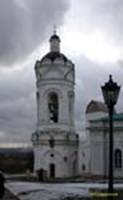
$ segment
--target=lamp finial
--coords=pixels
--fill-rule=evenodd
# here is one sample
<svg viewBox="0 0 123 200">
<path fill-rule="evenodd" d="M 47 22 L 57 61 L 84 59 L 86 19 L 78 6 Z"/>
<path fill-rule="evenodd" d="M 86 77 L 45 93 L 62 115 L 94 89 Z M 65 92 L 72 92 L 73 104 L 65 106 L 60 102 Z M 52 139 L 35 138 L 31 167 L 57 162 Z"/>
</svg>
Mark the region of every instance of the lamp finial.
<svg viewBox="0 0 123 200">
<path fill-rule="evenodd" d="M 109 76 L 109 82 L 113 82 L 111 73 Z"/>
</svg>

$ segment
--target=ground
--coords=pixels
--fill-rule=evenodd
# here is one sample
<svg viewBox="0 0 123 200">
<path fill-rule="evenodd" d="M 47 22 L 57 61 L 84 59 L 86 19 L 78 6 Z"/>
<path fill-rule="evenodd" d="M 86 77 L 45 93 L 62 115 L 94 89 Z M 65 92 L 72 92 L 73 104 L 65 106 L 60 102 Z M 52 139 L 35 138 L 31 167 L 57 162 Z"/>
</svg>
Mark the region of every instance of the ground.
<svg viewBox="0 0 123 200">
<path fill-rule="evenodd" d="M 100 196 L 96 197 L 92 197 L 91 195 L 90 188 L 92 192 L 93 191 L 106 190 L 107 188 L 107 184 L 97 183 L 61 183 L 57 184 L 39 183 L 23 182 L 11 181 L 6 183 L 6 188 L 10 190 L 14 195 L 12 195 L 7 189 L 6 191 L 3 200 L 19 200 L 17 199 L 24 200 L 69 200 L 104 200 L 102 199 L 106 200 L 108 198 Z M 123 184 L 121 183 L 119 184 L 114 184 L 114 188 L 120 191 L 120 195 L 117 195 L 119 196 L 113 199 L 114 200 L 123 200 Z"/>
<path fill-rule="evenodd" d="M 18 198 L 7 189 L 5 190 L 5 194 L 2 200 L 20 200 Z"/>
</svg>

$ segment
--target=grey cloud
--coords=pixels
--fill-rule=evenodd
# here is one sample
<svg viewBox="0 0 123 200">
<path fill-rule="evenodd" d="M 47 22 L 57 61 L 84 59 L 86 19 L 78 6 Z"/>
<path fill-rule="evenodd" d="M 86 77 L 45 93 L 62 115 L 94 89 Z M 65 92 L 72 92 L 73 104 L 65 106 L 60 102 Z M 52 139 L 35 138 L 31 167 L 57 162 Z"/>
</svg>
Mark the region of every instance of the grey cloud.
<svg viewBox="0 0 123 200">
<path fill-rule="evenodd" d="M 62 1 L 52 0 L 54 1 L 42 0 L 24 0 L 20 2 L 19 0 L 2 0 L 0 3 L 0 24 L 1 28 L 0 39 L 0 64 L 4 64 L 9 65 L 22 59 L 35 49 L 40 43 L 41 45 L 50 28 L 51 31 L 53 23 L 62 24 L 62 17 L 67 7 Z M 8 138 L 20 141 L 30 140 L 31 133 L 35 130 L 36 124 L 36 113 L 35 84 L 35 80 L 33 68 L 29 66 L 21 69 L 21 71 L 8 73 L 1 72 L 0 85 L 0 131 L 4 133 L 4 140 L 8 142 Z M 79 59 L 72 59 L 76 66 L 76 93 L 75 116 L 77 127 L 77 131 L 81 129 L 84 123 L 85 109 L 89 101 L 92 99 L 102 100 L 102 96 L 100 86 L 105 83 L 108 79 L 109 74 L 113 74 L 114 79 L 121 85 L 123 85 L 123 68 L 117 62 L 112 66 L 108 64 L 103 65 L 92 62 L 82 55 Z M 116 1 L 96 0 L 92 1 L 90 0 L 82 1 L 80 8 L 82 17 L 81 18 L 81 27 L 85 27 L 83 25 L 84 22 L 86 28 L 88 27 L 92 28 L 99 27 L 108 33 L 110 37 L 115 37 L 119 42 L 122 34 L 122 15 L 123 1 L 117 1 L 117 5 L 114 5 Z M 123 95 L 122 90 L 120 96 L 118 103 L 118 111 L 123 113 L 123 107 L 122 103 Z"/>
<path fill-rule="evenodd" d="M 15 0 L 1 0 L 0 3 L 0 64 L 10 66 L 14 63 L 23 59 L 34 50 L 37 46 L 42 44 L 48 31 L 53 29 L 53 25 L 58 23 L 59 27 L 63 22 L 63 18 L 66 11 L 68 7 L 68 5 L 65 0 L 58 0 L 60 1 L 54 0 L 21 0 L 23 1 Z"/>
<path fill-rule="evenodd" d="M 49 31 L 50 35 L 54 24 L 58 24 L 59 26 L 63 23 L 64 15 L 68 7 L 68 4 L 66 4 L 65 0 L 50 0 L 52 1 L 44 0 L 21 0 L 23 1 L 15 0 L 2 0 L 0 3 L 0 25 L 1 29 L 0 34 L 0 66 L 12 66 L 17 62 L 21 61 L 29 55 L 33 50 L 44 42 L 46 36 L 49 37 Z M 5 143 L 16 142 L 23 142 L 25 141 L 30 142 L 31 133 L 35 130 L 36 126 L 36 107 L 35 88 L 34 63 L 30 63 L 29 66 L 22 66 L 22 68 L 18 70 L 0 70 L 1 77 L 0 80 L 0 143 L 7 142 Z"/>
<path fill-rule="evenodd" d="M 30 69 L 30 66 L 25 66 L 27 67 L 20 70 L 22 71 L 15 71 L 8 73 L 1 72 L 0 87 L 0 132 L 4 133 L 4 136 L 0 137 L 0 141 L 4 142 L 8 142 L 12 141 L 21 143 L 22 142 L 30 142 L 31 132 L 35 131 L 36 125 L 36 101 L 35 94 L 36 90 L 34 72 L 33 65 Z M 91 99 L 102 100 L 101 90 L 100 86 L 104 84 L 108 79 L 109 74 L 113 74 L 113 79 L 119 83 L 117 84 L 123 85 L 123 70 L 120 65 L 116 63 L 112 66 L 108 65 L 110 64 L 100 65 L 92 62 L 82 55 L 79 59 L 72 59 L 75 64 L 76 71 L 75 104 L 75 117 L 77 128 L 77 132 L 81 132 L 82 135 L 82 130 L 84 126 L 85 114 L 85 110 L 87 105 Z M 118 111 L 123 113 L 123 106 L 122 104 L 123 94 L 122 90 L 121 92 L 118 104 Z"/>
<path fill-rule="evenodd" d="M 31 134 L 35 129 L 36 125 L 36 108 L 35 89 L 34 72 L 30 66 L 26 66 L 26 68 L 24 68 L 20 71 L 14 71 L 10 73 L 2 72 L 1 70 L 0 89 L 0 132 L 4 133 L 4 137 L 2 137 L 0 141 L 3 143 L 3 142 L 10 143 L 10 141 L 22 142 L 27 141 L 29 144 L 30 140 Z"/>
<path fill-rule="evenodd" d="M 35 83 L 34 72 L 33 65 L 31 66 L 27 66 L 18 71 L 11 71 L 0 72 L 1 76 L 0 81 L 0 101 L 4 103 L 5 99 L 8 103 L 11 101 L 19 100 L 19 99 L 24 97 L 28 97 L 30 93 L 34 92 L 35 87 Z"/>
<path fill-rule="evenodd" d="M 85 0 L 87 1 L 81 0 L 83 1 L 79 1 L 78 8 L 78 10 L 76 10 L 76 14 L 78 13 L 79 18 L 80 26 L 85 32 L 88 30 L 92 32 L 95 30 L 102 31 L 108 39 L 108 43 L 114 44 L 118 46 L 120 46 L 123 44 L 122 40 L 123 30 L 123 1 L 121 0 L 92 0 Z"/>
<path fill-rule="evenodd" d="M 79 131 L 83 129 L 85 121 L 85 113 L 86 107 L 91 100 L 103 101 L 102 93 L 101 90 L 101 86 L 105 84 L 109 79 L 109 74 L 113 74 L 113 79 L 119 84 L 117 85 L 121 85 L 121 89 L 120 94 L 116 108 L 117 111 L 123 113 L 123 106 L 122 102 L 123 96 L 123 89 L 122 91 L 123 83 L 123 78 L 122 80 L 123 74 L 123 70 L 119 64 L 120 63 L 116 63 L 112 64 L 113 63 L 98 64 L 94 62 L 90 61 L 90 60 L 83 56 L 82 56 L 74 61 L 76 65 L 76 90 L 75 113 L 75 117 L 77 126 L 77 130 Z"/>
</svg>

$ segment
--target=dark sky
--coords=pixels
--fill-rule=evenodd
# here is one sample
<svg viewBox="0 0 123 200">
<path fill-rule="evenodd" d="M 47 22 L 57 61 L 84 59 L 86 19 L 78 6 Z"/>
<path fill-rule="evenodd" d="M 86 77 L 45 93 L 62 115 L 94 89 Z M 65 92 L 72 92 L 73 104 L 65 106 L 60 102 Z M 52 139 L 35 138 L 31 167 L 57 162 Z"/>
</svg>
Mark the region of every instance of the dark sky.
<svg viewBox="0 0 123 200">
<path fill-rule="evenodd" d="M 33 70 L 36 57 L 34 61 L 30 56 L 37 48 L 43 44 L 44 40 L 49 37 L 49 30 L 52 34 L 53 27 L 55 24 L 62 25 L 64 21 L 64 16 L 69 6 L 64 0 L 11 0 L 1 0 L 0 3 L 0 69 L 1 76 L 0 81 L 0 138 L 1 136 L 0 143 L 14 143 L 18 142 L 22 143 L 28 140 L 30 140 L 31 134 L 35 129 L 36 123 L 36 116 L 35 93 L 35 83 L 34 70 Z M 24 64 L 23 64 L 26 60 L 32 60 Z"/>
<path fill-rule="evenodd" d="M 85 110 L 88 102 L 92 99 L 102 100 L 100 86 L 105 83 L 108 79 L 109 74 L 113 74 L 114 79 L 121 85 L 123 85 L 123 63 L 122 59 L 123 55 L 123 42 L 122 38 L 123 34 L 123 0 L 117 0 L 56 0 L 0 0 L 0 75 L 1 73 L 0 82 L 0 141 L 1 145 L 5 143 L 8 144 L 10 143 L 15 144 L 20 143 L 20 145 L 30 141 L 31 133 L 35 130 L 36 124 L 35 76 L 34 71 L 34 67 L 35 61 L 43 56 L 47 52 L 49 36 L 51 36 L 54 24 L 58 26 L 58 32 L 60 32 L 62 51 L 69 56 L 75 64 L 76 68 L 76 94 L 75 115 L 77 127 L 77 131 L 82 131 L 85 118 Z M 117 108 L 119 112 L 123 112 L 123 108 L 122 101 L 123 95 L 121 90 L 120 97 Z"/>
<path fill-rule="evenodd" d="M 46 36 L 47 31 L 52 28 L 54 24 L 56 24 L 61 25 L 63 22 L 63 18 L 68 6 L 64 0 L 58 0 L 60 1 L 54 0 L 10 0 L 1 0 L 0 3 L 0 28 L 1 26 L 0 33 L 0 64 L 2 65 L 6 65 L 10 66 L 19 61 L 21 61 L 28 55 L 33 52 L 35 48 L 42 43 Z"/>
</svg>

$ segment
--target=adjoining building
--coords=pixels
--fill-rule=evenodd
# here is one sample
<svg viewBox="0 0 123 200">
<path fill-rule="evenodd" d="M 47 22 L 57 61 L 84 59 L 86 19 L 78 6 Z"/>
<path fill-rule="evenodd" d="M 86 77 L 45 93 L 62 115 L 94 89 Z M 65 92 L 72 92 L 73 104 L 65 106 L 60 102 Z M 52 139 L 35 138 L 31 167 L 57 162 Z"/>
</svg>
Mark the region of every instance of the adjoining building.
<svg viewBox="0 0 123 200">
<path fill-rule="evenodd" d="M 90 174 L 95 175 L 100 175 L 107 178 L 108 174 L 109 154 L 109 119 L 107 111 L 106 112 L 107 109 L 104 104 L 100 102 L 92 101 L 88 106 L 86 111 L 87 121 L 87 127 L 86 127 L 90 149 Z M 114 176 L 117 177 L 123 177 L 123 113 L 117 114 L 116 111 L 113 117 L 114 125 Z"/>
</svg>

